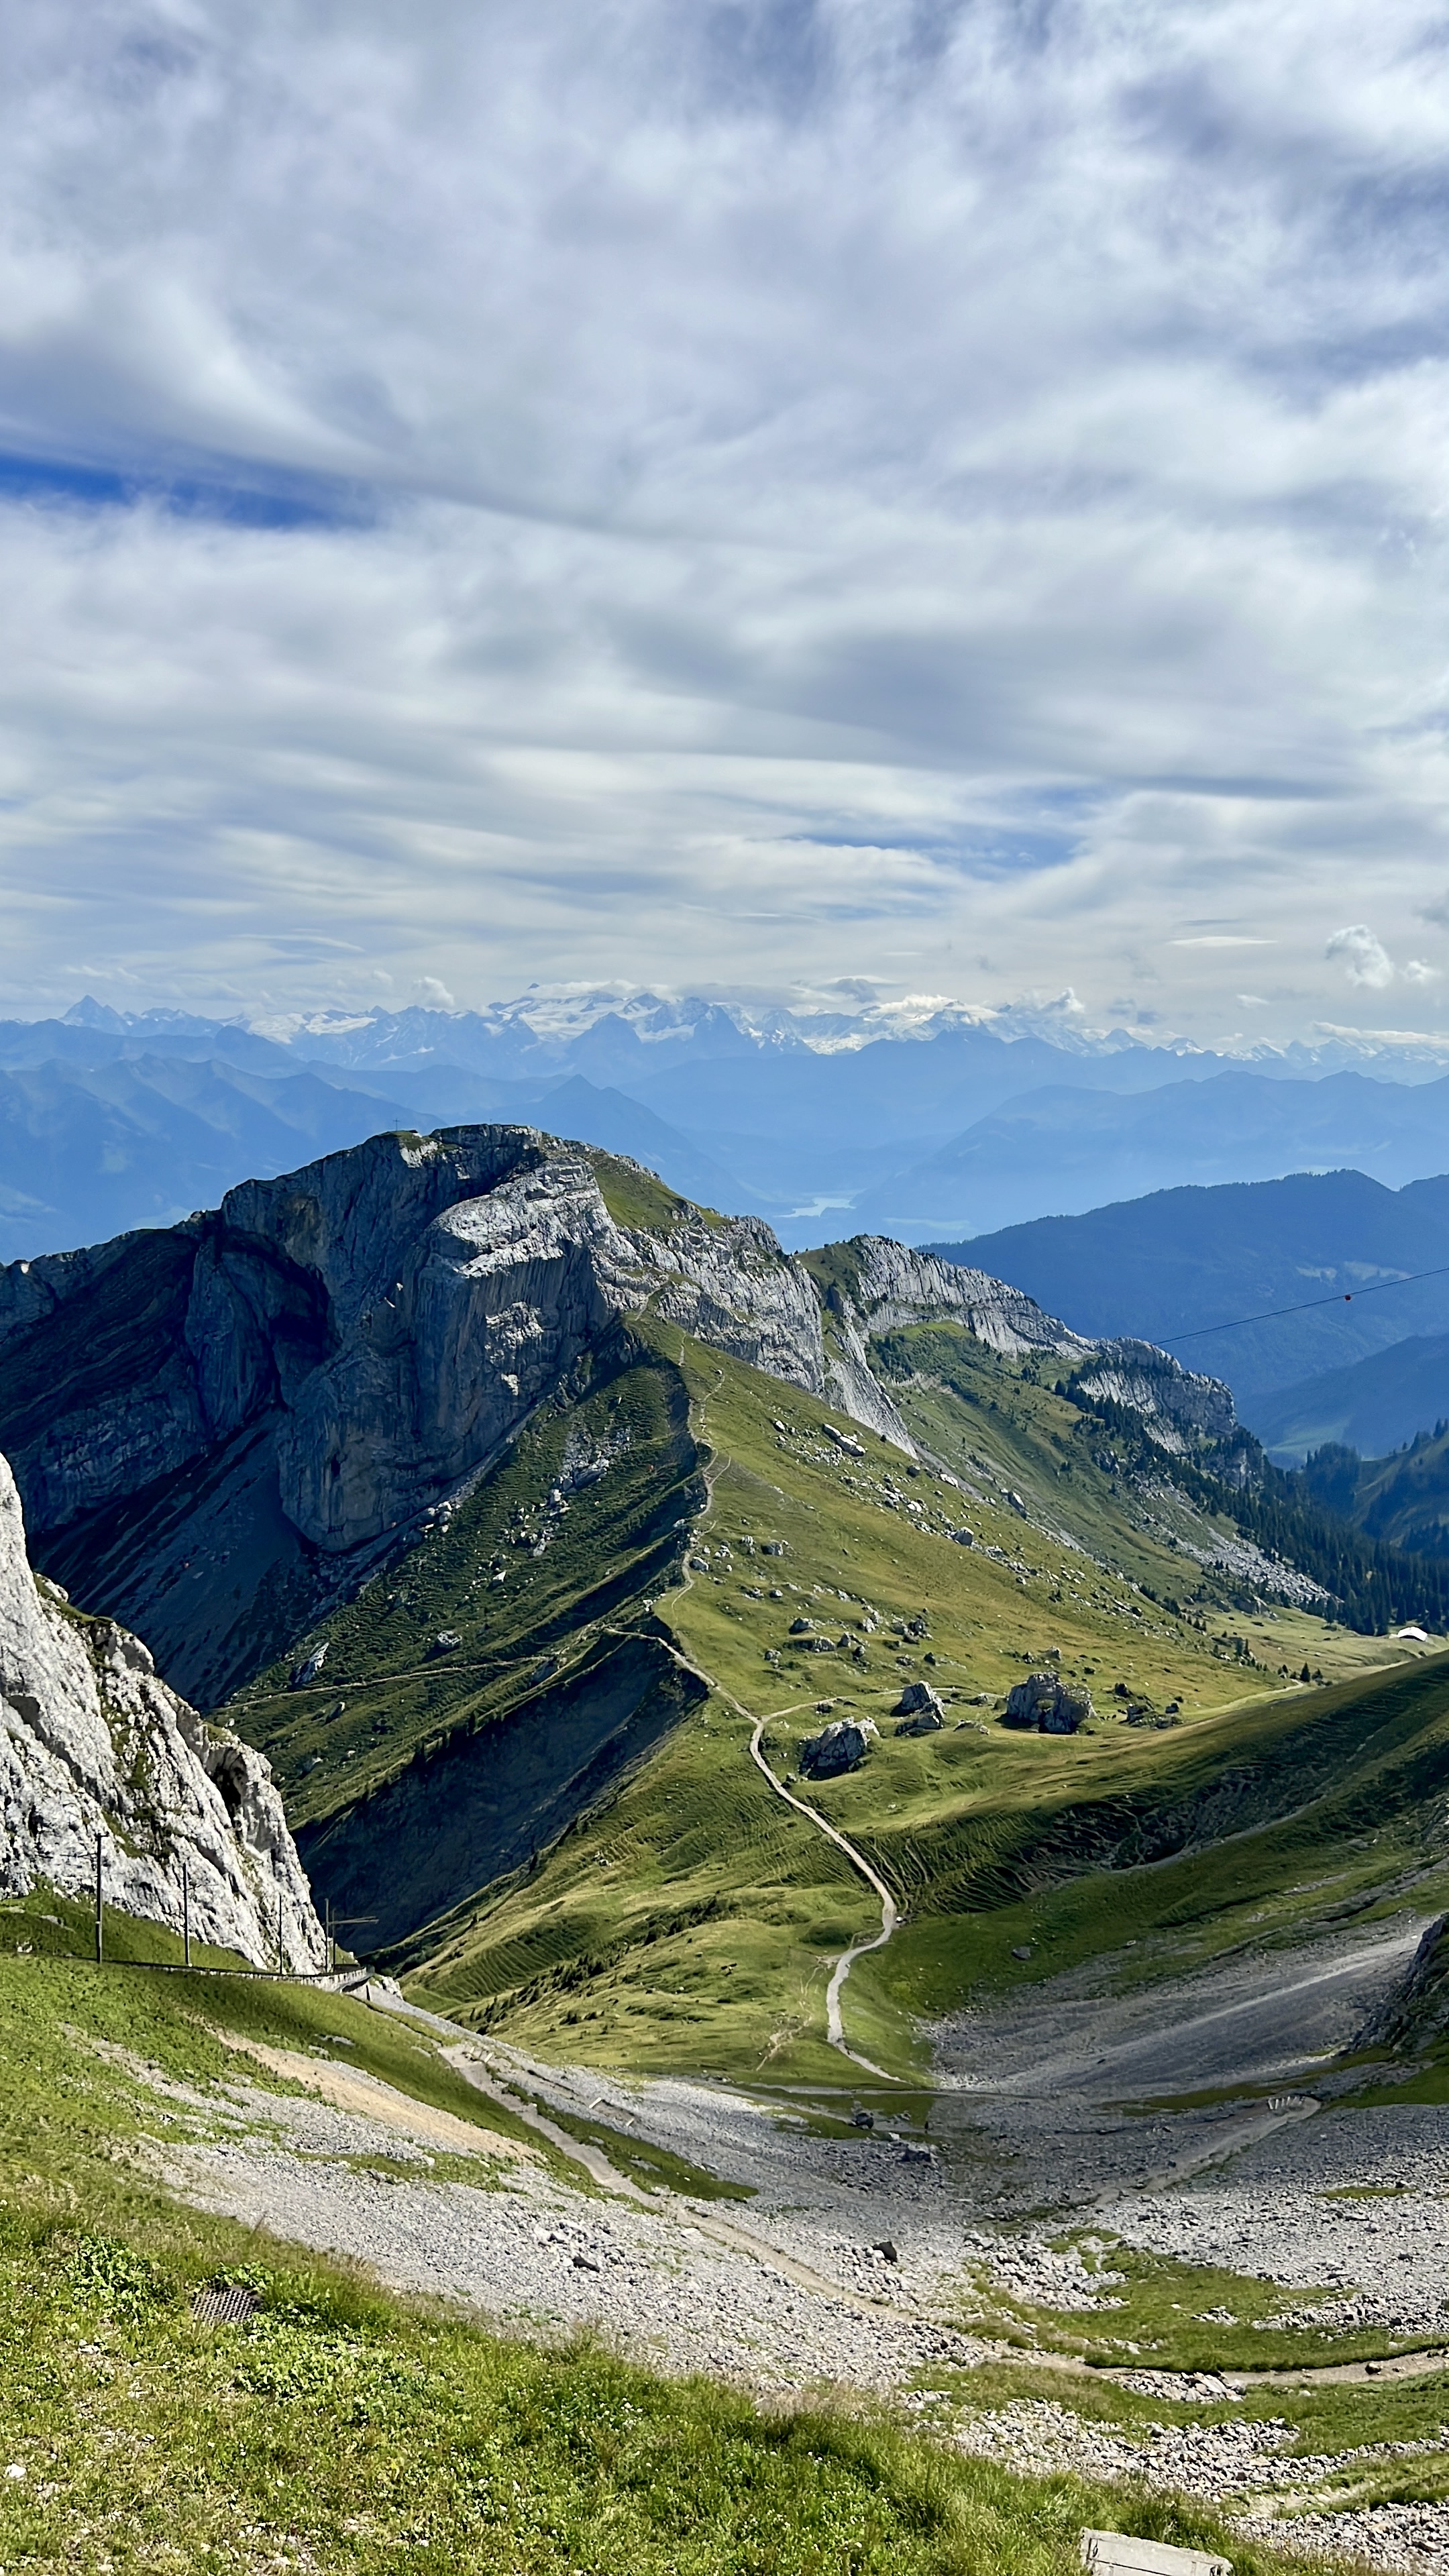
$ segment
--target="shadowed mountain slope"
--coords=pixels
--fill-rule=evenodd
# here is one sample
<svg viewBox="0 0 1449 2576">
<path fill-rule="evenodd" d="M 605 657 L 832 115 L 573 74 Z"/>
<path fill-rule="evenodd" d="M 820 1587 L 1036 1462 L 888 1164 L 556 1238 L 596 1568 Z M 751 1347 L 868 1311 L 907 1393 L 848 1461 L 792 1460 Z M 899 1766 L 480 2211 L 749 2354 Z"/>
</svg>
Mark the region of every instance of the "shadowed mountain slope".
<svg viewBox="0 0 1449 2576">
<path fill-rule="evenodd" d="M 1449 1419 L 1449 1334 L 1409 1337 L 1348 1367 L 1326 1372 L 1274 1394 L 1257 1397 L 1246 1408 L 1248 1417 L 1270 1454 L 1286 1463 L 1297 1463 L 1327 1442 L 1347 1445 L 1366 1457 L 1380 1459 Z"/>
<path fill-rule="evenodd" d="M 1359 1171 L 1332 1171 L 1251 1184 L 1163 1191 L 1073 1216 L 1053 1217 L 936 1249 L 943 1257 L 992 1270 L 1089 1335 L 1135 1334 L 1174 1347 L 1185 1363 L 1228 1379 L 1243 1407 L 1266 1393 L 1355 1362 L 1409 1336 L 1449 1331 L 1449 1275 L 1377 1293 L 1380 1284 L 1449 1265 L 1449 1177 L 1426 1179 L 1393 1191 Z M 1308 1310 L 1242 1326 L 1234 1321 L 1272 1308 L 1308 1306 Z"/>
</svg>

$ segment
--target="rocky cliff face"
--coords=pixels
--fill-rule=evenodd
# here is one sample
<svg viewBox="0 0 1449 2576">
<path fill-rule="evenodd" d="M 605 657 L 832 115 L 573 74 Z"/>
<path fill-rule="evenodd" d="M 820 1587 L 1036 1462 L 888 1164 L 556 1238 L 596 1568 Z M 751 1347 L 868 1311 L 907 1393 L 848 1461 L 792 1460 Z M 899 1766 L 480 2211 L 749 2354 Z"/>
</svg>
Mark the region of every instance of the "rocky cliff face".
<svg viewBox="0 0 1449 2576">
<path fill-rule="evenodd" d="M 1090 1401 L 1115 1403 L 1139 1415 L 1149 1436 L 1169 1454 L 1188 1455 L 1196 1448 L 1228 1442 L 1239 1429 L 1230 1388 L 1218 1381 L 1186 1370 L 1167 1353 L 1145 1342 L 1124 1339 L 1099 1345 L 1074 1377 L 1074 1387 Z"/>
<path fill-rule="evenodd" d="M 882 1237 L 864 1236 L 830 1248 L 817 1265 L 826 1319 L 826 1392 L 857 1419 L 911 1452 L 914 1445 L 891 1399 L 870 1368 L 869 1337 L 911 1325 L 951 1320 L 1003 1355 L 1020 1357 L 1040 1350 L 1080 1364 L 1094 1349 L 1018 1290 L 979 1271 L 960 1268 Z"/>
<path fill-rule="evenodd" d="M 1015 1288 L 980 1271 L 955 1266 L 882 1237 L 868 1236 L 856 1238 L 843 1249 L 853 1257 L 856 1280 L 854 1303 L 871 1334 L 946 1318 L 960 1323 L 977 1338 L 1006 1356 L 1023 1356 L 1039 1351 L 1075 1360 L 1086 1359 L 1093 1347 Z"/>
<path fill-rule="evenodd" d="M 148 1637 L 172 1681 L 211 1706 L 278 1655 L 490 1461 L 619 1316 L 649 1310 L 717 1348 L 825 1399 L 908 1450 L 912 1442 L 868 1359 L 871 1333 L 948 1316 L 1004 1354 L 1046 1351 L 1082 1365 L 1092 1349 L 1007 1285 L 870 1236 L 808 1262 L 788 1258 L 764 1223 L 710 1217 L 677 1201 L 635 1168 L 521 1127 L 490 1126 L 381 1137 L 274 1181 L 248 1183 L 183 1225 L 0 1271 L 0 1443 L 11 1456 L 42 1566 L 88 1604 L 109 1609 Z M 1116 1373 L 1135 1390 L 1146 1363 Z M 655 1214 L 621 1222 L 610 1206 Z"/>
<path fill-rule="evenodd" d="M 325 1940 L 265 1760 L 232 1735 L 209 1727 L 159 1680 L 146 1647 L 108 1619 L 81 1619 L 28 1565 L 20 1500 L 7 1462 L 0 1457 L 0 1887 L 21 1894 L 42 1883 L 65 1895 L 87 1897 L 94 1892 L 99 1842 L 102 1893 L 107 1905 L 182 1930 L 184 1866 L 192 1932 L 198 1941 L 236 1951 L 259 1967 L 321 1968 Z"/>
<path fill-rule="evenodd" d="M 281 1179 L 239 1187 L 212 1216 L 82 1253 L 15 1265 L 0 1275 L 0 1420 L 43 1563 L 82 1598 L 113 1607 L 152 1637 L 170 1675 L 213 1705 L 365 1570 L 365 1551 L 393 1542 L 492 1458 L 615 1316 L 648 1307 L 719 1348 L 819 1393 L 827 1381 L 814 1287 L 760 1223 L 709 1221 L 687 1208 L 667 1225 L 624 1227 L 610 1215 L 592 1154 L 521 1128 L 478 1127 L 422 1138 L 388 1134 Z"/>
</svg>

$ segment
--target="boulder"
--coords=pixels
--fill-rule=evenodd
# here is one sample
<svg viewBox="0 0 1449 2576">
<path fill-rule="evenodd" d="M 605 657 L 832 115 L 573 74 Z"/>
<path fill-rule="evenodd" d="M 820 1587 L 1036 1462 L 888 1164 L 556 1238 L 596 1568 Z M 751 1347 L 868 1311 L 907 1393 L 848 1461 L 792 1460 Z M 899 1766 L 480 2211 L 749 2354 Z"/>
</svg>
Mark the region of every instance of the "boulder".
<svg viewBox="0 0 1449 2576">
<path fill-rule="evenodd" d="M 940 1731 L 944 1725 L 943 1702 L 928 1683 L 913 1682 L 906 1685 L 896 1705 L 895 1714 L 902 1721 L 895 1729 L 897 1736 L 923 1735 Z"/>
<path fill-rule="evenodd" d="M 1055 1734 L 1073 1734 L 1095 1713 L 1089 1691 L 1073 1691 L 1055 1674 L 1036 1672 L 1007 1692 L 1004 1722 L 1013 1727 Z"/>
<path fill-rule="evenodd" d="M 894 1714 L 904 1716 L 927 1711 L 941 1712 L 942 1703 L 932 1686 L 924 1682 L 911 1682 L 904 1687 L 896 1704 Z"/>
<path fill-rule="evenodd" d="M 878 1739 L 878 1730 L 871 1720 L 841 1719 L 828 1723 L 818 1736 L 806 1740 L 800 1750 L 800 1770 L 805 1777 L 817 1779 L 834 1777 L 854 1770 L 864 1761 L 872 1741 Z"/>
</svg>

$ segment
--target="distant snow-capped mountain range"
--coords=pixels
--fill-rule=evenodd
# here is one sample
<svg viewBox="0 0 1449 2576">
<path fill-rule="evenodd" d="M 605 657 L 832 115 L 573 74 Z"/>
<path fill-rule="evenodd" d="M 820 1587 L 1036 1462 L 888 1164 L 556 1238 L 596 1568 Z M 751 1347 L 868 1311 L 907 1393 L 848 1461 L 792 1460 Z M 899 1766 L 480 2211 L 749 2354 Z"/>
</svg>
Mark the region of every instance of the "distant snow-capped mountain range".
<svg viewBox="0 0 1449 2576">
<path fill-rule="evenodd" d="M 61 1026 L 80 1026 L 126 1038 L 203 1036 L 222 1028 L 245 1033 L 298 1055 L 373 1069 L 446 1060 L 501 1071 L 503 1054 L 519 1072 L 534 1070 L 541 1052 L 566 1062 L 594 1034 L 654 1053 L 802 1050 L 821 1055 L 856 1052 L 883 1041 L 930 1044 L 947 1038 L 987 1039 L 1010 1047 L 1032 1039 L 1061 1057 L 1141 1061 L 1156 1079 L 1171 1078 L 1169 1067 L 1207 1071 L 1234 1064 L 1308 1075 L 1368 1065 L 1414 1080 L 1449 1069 L 1449 1035 L 1317 1023 L 1314 1043 L 1234 1040 L 1213 1051 L 1156 1029 L 1093 1028 L 1070 992 L 1038 1004 L 972 1005 L 937 996 L 806 1004 L 686 995 L 675 997 L 614 986 L 533 986 L 521 995 L 471 1011 L 413 1005 L 401 1010 L 323 1008 L 216 1020 L 164 1009 L 122 1013 L 89 997 L 67 1012 Z"/>
<path fill-rule="evenodd" d="M 1194 1225 L 1216 1240 L 1212 1213 L 1154 1205 L 1154 1192 L 1223 1193 L 1223 1224 L 1239 1225 L 1226 1191 L 1296 1173 L 1358 1172 L 1391 1193 L 1449 1170 L 1449 1040 L 1324 1028 L 1315 1043 L 1212 1052 L 1154 1032 L 1091 1029 L 1071 1003 L 992 1011 L 927 997 L 892 1004 L 850 994 L 803 1003 L 538 986 L 483 1011 L 339 1009 L 222 1020 L 171 1010 L 122 1012 L 88 998 L 56 1020 L 0 1022 L 0 1260 L 17 1260 L 175 1221 L 246 1178 L 268 1179 L 385 1129 L 522 1122 L 637 1157 L 691 1200 L 768 1219 L 789 1248 L 869 1230 L 919 1245 L 994 1237 L 989 1264 L 1031 1291 L 1045 1236 L 1032 1226 L 1127 1202 L 1141 1215 L 1102 1240 L 1115 1331 L 1166 1330 L 1150 1275 Z M 1402 1334 L 1449 1330 L 1449 1302 L 1438 1283 L 1346 1310 L 1321 1350 L 1225 1348 L 1216 1364 L 1254 1395 L 1372 1353 Z M 1328 1223 L 1313 1275 L 1400 1276 L 1435 1266 L 1407 1200 L 1380 1243 Z M 1214 1285 L 1211 1318 L 1290 1302 L 1255 1238 Z M 1054 1303 L 1075 1324 L 1098 1292 L 1088 1236 L 1077 1237 Z M 1206 1274 L 1195 1255 L 1170 1315 L 1180 1326 Z M 1278 1261 L 1296 1275 L 1292 1207 L 1285 1199 Z"/>
</svg>

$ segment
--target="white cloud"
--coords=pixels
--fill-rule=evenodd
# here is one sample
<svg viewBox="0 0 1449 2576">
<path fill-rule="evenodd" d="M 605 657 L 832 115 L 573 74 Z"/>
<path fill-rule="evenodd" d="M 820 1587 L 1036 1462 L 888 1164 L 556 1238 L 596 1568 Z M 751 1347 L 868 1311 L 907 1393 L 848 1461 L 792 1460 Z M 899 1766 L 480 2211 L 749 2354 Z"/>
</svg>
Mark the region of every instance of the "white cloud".
<svg viewBox="0 0 1449 2576">
<path fill-rule="evenodd" d="M 684 13 L 657 0 L 396 10 L 276 0 L 239 14 L 212 0 L 19 0 L 0 105 L 0 444 L 59 480 L 74 466 L 122 481 L 0 506 L 0 579 L 26 616 L 0 643 L 0 826 L 10 1007 L 70 999 L 81 935 L 158 998 L 267 990 L 280 1009 L 434 979 L 470 1001 L 539 976 L 955 989 L 1076 986 L 1089 1016 L 1119 995 L 1211 1035 L 1254 945 L 1303 961 L 1272 990 L 1285 1030 L 1394 973 L 1386 951 L 1333 944 L 1361 908 L 1449 924 L 1440 609 L 1446 566 L 1439 176 L 1449 71 L 1427 0 L 1311 0 L 1048 13 L 894 0 L 756 0 Z M 125 478 L 183 481 L 182 509 L 124 500 Z"/>
<path fill-rule="evenodd" d="M 1395 973 L 1394 963 L 1374 933 L 1366 925 L 1358 924 L 1339 929 L 1329 940 L 1325 950 L 1326 959 L 1343 961 L 1348 980 L 1354 986 L 1369 989 L 1384 989 L 1394 981 Z"/>
<path fill-rule="evenodd" d="M 1426 961 L 1411 958 L 1405 964 L 1402 971 L 1405 982 L 1422 985 L 1440 980 L 1442 971 Z"/>
</svg>

